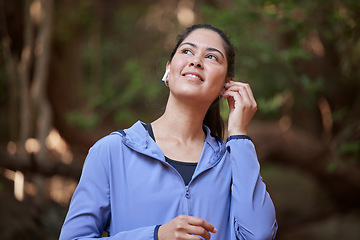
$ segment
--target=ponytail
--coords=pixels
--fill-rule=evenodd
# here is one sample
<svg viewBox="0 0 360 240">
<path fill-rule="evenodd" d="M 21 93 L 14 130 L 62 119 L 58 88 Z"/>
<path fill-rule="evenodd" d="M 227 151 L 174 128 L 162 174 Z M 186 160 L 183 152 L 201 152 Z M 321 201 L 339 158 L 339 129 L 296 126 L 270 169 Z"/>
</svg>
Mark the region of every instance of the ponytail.
<svg viewBox="0 0 360 240">
<path fill-rule="evenodd" d="M 220 114 L 220 101 L 218 97 L 211 105 L 208 110 L 203 121 L 203 124 L 207 126 L 210 130 L 212 134 L 222 139 L 223 139 L 224 135 L 224 122 Z"/>
</svg>

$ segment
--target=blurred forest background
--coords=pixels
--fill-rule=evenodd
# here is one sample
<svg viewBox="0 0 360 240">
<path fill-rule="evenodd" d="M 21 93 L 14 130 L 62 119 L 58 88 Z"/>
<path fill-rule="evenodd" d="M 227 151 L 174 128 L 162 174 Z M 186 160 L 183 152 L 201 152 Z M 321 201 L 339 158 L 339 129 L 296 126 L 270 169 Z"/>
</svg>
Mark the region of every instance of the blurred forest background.
<svg viewBox="0 0 360 240">
<path fill-rule="evenodd" d="M 57 239 L 66 213 L 70 198 L 76 186 L 87 151 L 94 142 L 114 130 L 126 128 L 139 119 L 148 123 L 161 115 L 169 91 L 160 81 L 177 36 L 186 27 L 195 23 L 210 23 L 226 31 L 237 48 L 236 80 L 250 83 L 258 103 L 258 110 L 249 133 L 255 142 L 262 167 L 261 172 L 276 207 L 279 230 L 276 239 L 285 240 L 360 239 L 360 0 L 156 0 L 150 1 L 106 0 L 0 0 L 0 116 L 0 239 Z"/>
</svg>

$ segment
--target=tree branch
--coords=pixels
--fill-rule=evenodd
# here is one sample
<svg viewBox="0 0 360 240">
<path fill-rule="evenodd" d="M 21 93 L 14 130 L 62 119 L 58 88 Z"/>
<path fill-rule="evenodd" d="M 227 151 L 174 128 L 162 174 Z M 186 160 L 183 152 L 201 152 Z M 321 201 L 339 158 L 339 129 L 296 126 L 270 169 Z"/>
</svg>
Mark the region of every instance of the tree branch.
<svg viewBox="0 0 360 240">
<path fill-rule="evenodd" d="M 20 171 L 24 173 L 36 173 L 45 177 L 51 177 L 55 175 L 59 175 L 65 177 L 71 178 L 78 181 L 81 174 L 82 166 L 83 165 L 77 162 L 79 161 L 75 161 L 71 164 L 63 164 L 60 160 L 53 157 L 48 157 L 47 161 L 43 161 L 39 162 L 34 155 L 30 155 L 31 157 L 31 161 L 24 161 L 20 156 L 14 155 L 10 155 L 4 147 L 0 147 L 0 166 L 14 171 Z"/>
<path fill-rule="evenodd" d="M 350 207 L 358 204 L 360 200 L 360 194 L 353 194 L 360 192 L 360 167 L 358 163 L 348 163 L 337 158 L 332 147 L 331 143 L 326 144 L 312 135 L 307 133 L 303 130 L 293 127 L 289 130 L 285 132 L 281 131 L 278 122 L 254 122 L 249 132 L 257 147 L 257 152 L 260 160 L 264 162 L 272 162 L 287 165 L 294 166 L 310 174 L 322 184 L 327 189 L 334 199 L 344 207 Z M 329 166 L 336 161 L 337 166 L 334 170 L 330 170 Z"/>
</svg>

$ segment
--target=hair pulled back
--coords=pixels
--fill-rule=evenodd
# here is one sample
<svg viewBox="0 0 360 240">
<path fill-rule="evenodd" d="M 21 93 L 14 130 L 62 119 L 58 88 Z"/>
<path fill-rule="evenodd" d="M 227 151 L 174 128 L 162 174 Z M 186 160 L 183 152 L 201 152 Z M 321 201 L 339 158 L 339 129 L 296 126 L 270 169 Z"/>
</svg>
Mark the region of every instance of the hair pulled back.
<svg viewBox="0 0 360 240">
<path fill-rule="evenodd" d="M 221 30 L 211 25 L 207 24 L 197 24 L 187 28 L 183 34 L 178 36 L 178 40 L 172 53 L 171 53 L 169 62 L 171 62 L 178 48 L 181 44 L 194 30 L 201 29 L 206 29 L 211 30 L 219 34 L 220 37 L 222 38 L 225 51 L 225 55 L 228 63 L 227 69 L 227 73 L 226 77 L 234 77 L 235 67 L 235 48 L 230 41 L 226 34 Z M 218 97 L 211 105 L 208 110 L 203 121 L 203 124 L 209 127 L 213 135 L 223 138 L 224 136 L 224 122 L 220 114 L 220 102 Z"/>
</svg>

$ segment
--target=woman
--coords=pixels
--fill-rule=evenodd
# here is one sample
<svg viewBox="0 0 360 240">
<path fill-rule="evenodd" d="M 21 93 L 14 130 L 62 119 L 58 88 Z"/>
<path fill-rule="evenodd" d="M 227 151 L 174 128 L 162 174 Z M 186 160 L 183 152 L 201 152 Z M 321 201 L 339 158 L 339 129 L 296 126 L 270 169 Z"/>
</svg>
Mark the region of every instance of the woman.
<svg viewBox="0 0 360 240">
<path fill-rule="evenodd" d="M 91 148 L 84 164 L 83 172 L 77 188 L 73 196 L 68 213 L 59 239 L 85 239 L 100 237 L 104 230 L 108 232 L 111 239 L 151 240 L 190 239 L 213 239 L 217 240 L 254 239 L 274 239 L 277 228 L 274 206 L 259 173 L 259 165 L 253 143 L 247 135 L 247 128 L 256 110 L 256 103 L 248 84 L 233 81 L 234 71 L 234 49 L 225 34 L 220 30 L 209 25 L 193 25 L 180 38 L 167 64 L 164 79 L 170 92 L 165 112 L 160 118 L 150 124 L 138 122 L 128 129 L 110 134 L 99 141 Z M 224 130 L 219 111 L 219 101 L 221 97 L 227 98 L 230 110 L 228 122 L 229 137 L 225 143 L 221 139 Z"/>
</svg>

